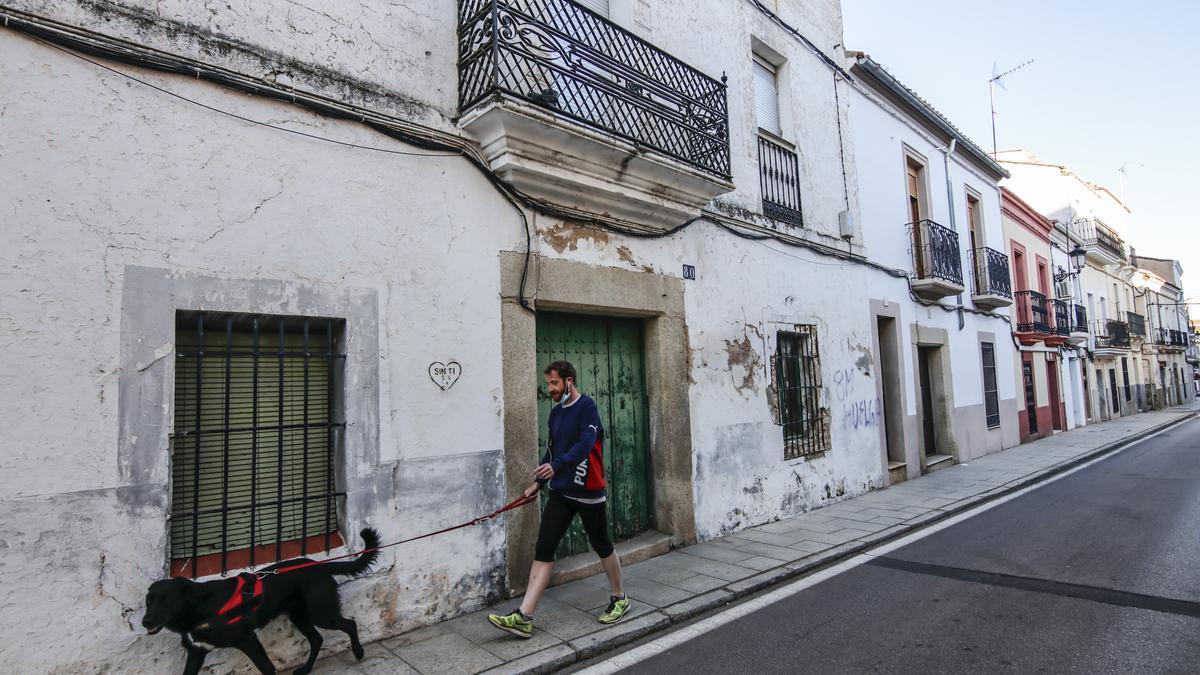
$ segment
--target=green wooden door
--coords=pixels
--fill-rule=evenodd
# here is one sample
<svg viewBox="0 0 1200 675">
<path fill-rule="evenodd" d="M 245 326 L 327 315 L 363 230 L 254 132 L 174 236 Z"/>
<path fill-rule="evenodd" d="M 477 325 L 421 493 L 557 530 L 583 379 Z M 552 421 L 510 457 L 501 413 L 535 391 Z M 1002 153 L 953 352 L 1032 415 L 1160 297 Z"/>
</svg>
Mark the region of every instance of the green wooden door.
<svg viewBox="0 0 1200 675">
<path fill-rule="evenodd" d="M 648 413 L 645 383 L 642 321 L 632 319 L 538 313 L 537 325 L 539 433 L 538 456 L 545 454 L 548 418 L 552 405 L 540 370 L 554 360 L 566 360 L 576 366 L 579 390 L 596 400 L 606 434 L 604 441 L 604 470 L 607 482 L 609 532 L 615 541 L 629 538 L 653 526 L 650 478 Z M 589 544 L 577 519 L 558 549 L 558 558 L 588 551 Z"/>
</svg>

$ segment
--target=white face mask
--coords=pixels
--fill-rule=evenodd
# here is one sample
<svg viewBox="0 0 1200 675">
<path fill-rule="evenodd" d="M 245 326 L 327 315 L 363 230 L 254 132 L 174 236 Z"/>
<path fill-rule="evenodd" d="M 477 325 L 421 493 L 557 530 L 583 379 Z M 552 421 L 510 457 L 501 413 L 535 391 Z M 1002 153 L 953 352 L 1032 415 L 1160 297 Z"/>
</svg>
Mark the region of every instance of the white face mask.
<svg viewBox="0 0 1200 675">
<path fill-rule="evenodd" d="M 570 389 L 569 385 L 564 387 L 563 393 L 560 399 L 555 402 L 560 405 L 561 405 L 566 403 L 570 398 Z"/>
</svg>

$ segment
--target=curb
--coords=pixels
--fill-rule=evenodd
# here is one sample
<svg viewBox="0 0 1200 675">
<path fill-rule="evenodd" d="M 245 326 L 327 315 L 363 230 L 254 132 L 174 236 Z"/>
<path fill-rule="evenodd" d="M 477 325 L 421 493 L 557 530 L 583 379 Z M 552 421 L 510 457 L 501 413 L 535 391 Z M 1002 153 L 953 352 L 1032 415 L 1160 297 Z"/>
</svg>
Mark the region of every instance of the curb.
<svg viewBox="0 0 1200 675">
<path fill-rule="evenodd" d="M 628 630 L 600 638 L 601 633 L 593 633 L 587 645 L 575 645 L 583 638 L 535 653 L 486 672 L 540 675 L 601 655 L 634 640 L 683 622 L 780 583 L 809 574 L 870 549 L 920 530 L 936 523 L 1040 482 L 1104 455 L 1116 452 L 1151 435 L 1183 424 L 1200 416 L 1200 411 L 1195 411 L 1092 450 L 1006 484 L 953 503 L 942 509 L 921 515 L 902 523 L 853 541 L 842 544 L 662 608 L 631 621 Z"/>
</svg>

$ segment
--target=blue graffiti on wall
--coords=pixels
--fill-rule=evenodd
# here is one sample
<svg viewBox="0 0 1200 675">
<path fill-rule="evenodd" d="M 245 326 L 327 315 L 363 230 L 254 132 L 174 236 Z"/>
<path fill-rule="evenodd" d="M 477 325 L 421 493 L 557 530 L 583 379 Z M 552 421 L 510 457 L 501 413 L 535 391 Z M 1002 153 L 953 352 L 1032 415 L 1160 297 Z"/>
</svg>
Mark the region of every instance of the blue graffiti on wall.
<svg viewBox="0 0 1200 675">
<path fill-rule="evenodd" d="M 854 392 L 856 372 L 855 368 L 846 368 L 833 371 L 834 393 L 838 401 L 843 403 L 843 416 L 842 420 L 843 428 L 847 430 L 854 430 L 877 427 L 881 418 L 881 405 L 877 398 L 865 398 L 858 400 L 848 400 Z"/>
<path fill-rule="evenodd" d="M 856 430 L 866 428 L 872 428 L 878 426 L 881 416 L 880 404 L 877 398 L 846 402 L 843 408 L 843 427 L 847 430 Z"/>
</svg>

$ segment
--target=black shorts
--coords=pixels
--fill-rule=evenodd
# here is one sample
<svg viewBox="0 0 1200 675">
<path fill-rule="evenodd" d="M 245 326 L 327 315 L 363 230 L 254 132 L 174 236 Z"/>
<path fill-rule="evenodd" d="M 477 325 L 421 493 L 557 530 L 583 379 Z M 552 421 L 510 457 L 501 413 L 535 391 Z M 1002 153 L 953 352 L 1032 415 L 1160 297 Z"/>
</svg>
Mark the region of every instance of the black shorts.
<svg viewBox="0 0 1200 675">
<path fill-rule="evenodd" d="M 547 503 L 541 514 L 541 521 L 535 551 L 535 560 L 541 562 L 553 562 L 555 558 L 555 551 L 577 513 L 578 514 L 593 550 L 602 558 L 606 558 L 613 553 L 614 548 L 608 533 L 606 510 L 606 503 L 586 504 L 565 497 L 551 490 Z"/>
</svg>

